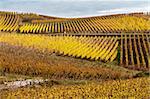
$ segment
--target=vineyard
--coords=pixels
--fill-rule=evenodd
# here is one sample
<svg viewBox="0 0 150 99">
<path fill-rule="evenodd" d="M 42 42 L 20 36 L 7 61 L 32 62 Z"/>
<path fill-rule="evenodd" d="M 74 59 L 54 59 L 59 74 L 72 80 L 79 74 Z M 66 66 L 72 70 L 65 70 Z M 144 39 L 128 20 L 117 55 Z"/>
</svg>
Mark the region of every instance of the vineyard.
<svg viewBox="0 0 150 99">
<path fill-rule="evenodd" d="M 34 49 L 38 49 L 44 52 L 45 51 L 49 51 L 50 53 L 54 53 L 58 55 L 66 56 L 84 59 L 99 61 L 106 62 L 111 62 L 116 61 L 122 66 L 127 67 L 132 69 L 147 70 L 149 69 L 150 58 L 149 41 L 149 35 L 147 34 L 143 34 L 143 33 L 136 35 L 128 34 L 130 35 L 124 34 L 122 34 L 121 37 L 115 36 L 46 36 L 42 35 L 18 34 L 7 34 L 3 33 L 1 34 L 0 35 L 0 42 L 4 42 L 12 45 L 19 46 L 28 47 L 26 48 L 33 47 Z"/>
<path fill-rule="evenodd" d="M 0 50 L 0 65 L 3 67 L 2 72 L 12 73 L 19 74 L 34 76 L 39 76 L 46 77 L 54 79 L 71 79 L 80 80 L 89 79 L 93 80 L 108 79 L 116 79 L 129 78 L 135 76 L 135 75 L 136 74 L 131 71 L 122 70 L 118 65 L 118 69 L 113 70 L 113 68 L 104 68 L 100 65 L 98 63 L 92 62 L 87 62 L 85 59 L 81 65 L 81 61 L 73 58 L 70 60 L 71 59 L 66 57 L 66 58 L 58 56 L 52 56 L 52 53 L 46 52 L 47 51 L 43 52 L 36 50 L 32 48 L 26 48 L 19 46 L 15 46 L 5 43 L 1 43 Z"/>
<path fill-rule="evenodd" d="M 68 98 L 77 99 L 88 99 L 95 98 L 93 99 L 110 98 L 108 99 L 121 98 L 142 98 L 147 99 L 150 97 L 149 94 L 149 78 L 138 78 L 134 79 L 124 80 L 118 81 L 120 80 L 114 81 L 109 81 L 102 83 L 96 84 L 98 83 L 92 83 L 85 85 L 72 85 L 68 86 L 62 85 L 52 87 L 32 88 L 22 88 L 18 90 L 12 91 L 5 91 L 3 96 L 0 97 L 2 97 L 9 96 L 7 97 L 20 98 L 28 98 L 32 97 L 39 98 L 48 98 L 53 99 L 51 98 L 58 99 L 62 98 L 70 99 Z"/>
<path fill-rule="evenodd" d="M 16 15 L 11 14 L 13 15 L 9 14 L 1 14 L 0 17 L 0 31 L 17 31 L 19 27 L 19 17 L 20 16 Z"/>
<path fill-rule="evenodd" d="M 88 99 L 95 98 L 93 99 L 113 98 L 127 98 L 146 99 L 150 98 L 149 94 L 149 78 L 150 60 L 150 17 L 149 12 L 145 13 L 140 13 L 118 14 L 114 15 L 100 16 L 77 18 L 67 18 L 48 16 L 31 13 L 6 12 L 2 11 L 0 13 L 0 98 L 4 99 L 9 98 L 28 98 L 32 97 L 37 98 L 68 99 L 72 98 L 81 99 Z M 29 76 L 29 78 L 38 77 L 45 79 L 52 80 L 52 82 L 47 82 L 36 84 L 31 83 L 32 81 L 22 88 L 16 87 L 10 87 L 7 83 L 17 81 L 9 80 L 15 75 L 22 75 L 14 79 L 18 78 L 22 78 L 27 78 L 23 76 Z M 13 75 L 13 76 L 9 77 L 6 75 Z M 26 81 L 26 79 L 22 81 Z"/>
<path fill-rule="evenodd" d="M 150 47 L 149 43 L 150 45 L 150 40 L 149 35 L 146 35 L 142 33 L 138 35 L 121 35 L 120 42 L 120 54 L 119 52 L 120 56 L 120 65 L 124 65 L 130 67 L 128 68 L 133 68 L 133 67 L 138 69 L 139 68 L 143 69 L 145 68 L 149 68 L 150 64 L 149 66 L 150 62 Z"/>
<path fill-rule="evenodd" d="M 142 32 L 146 32 L 146 33 L 150 31 L 150 24 L 149 15 L 144 15 L 140 13 L 138 14 L 124 14 L 108 16 L 86 17 L 88 18 L 66 18 L 52 17 L 48 17 L 40 15 L 34 14 L 23 14 L 7 12 L 1 12 L 0 15 L 1 19 L 0 26 L 1 26 L 0 30 L 3 31 L 8 31 L 12 32 L 15 31 L 23 33 L 34 33 L 38 34 L 45 33 L 75 33 L 79 34 L 80 33 L 119 33 L 124 32 L 126 33 L 131 32 L 135 32 L 139 33 Z"/>
</svg>

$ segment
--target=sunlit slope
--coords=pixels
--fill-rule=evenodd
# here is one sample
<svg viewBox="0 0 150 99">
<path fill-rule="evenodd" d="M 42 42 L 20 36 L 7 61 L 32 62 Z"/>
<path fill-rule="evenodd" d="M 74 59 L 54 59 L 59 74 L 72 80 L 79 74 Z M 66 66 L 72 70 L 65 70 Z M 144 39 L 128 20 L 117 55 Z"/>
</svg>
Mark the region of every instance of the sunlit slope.
<svg viewBox="0 0 150 99">
<path fill-rule="evenodd" d="M 91 33 L 89 34 L 96 33 L 115 33 L 128 32 L 132 33 L 134 32 L 138 33 L 142 32 L 146 32 L 146 33 L 150 31 L 150 20 L 146 18 L 150 16 L 146 15 L 148 16 L 141 14 L 122 14 L 106 16 L 89 17 L 85 18 L 65 18 L 53 17 L 41 15 L 24 13 L 20 14 L 18 13 L 4 12 L 0 12 L 0 31 L 12 32 L 13 31 L 23 33 L 37 33 L 35 34 L 44 33 L 71 33 L 78 34 Z"/>
<path fill-rule="evenodd" d="M 123 66 L 134 69 L 147 70 L 149 69 L 149 59 L 150 55 L 149 46 L 149 35 L 147 34 L 132 35 L 128 35 L 125 33 L 120 36 L 122 37 L 114 36 L 47 36 L 43 35 L 23 34 L 9 34 L 4 33 L 0 34 L 0 42 L 4 42 L 13 45 L 26 47 L 30 47 L 41 50 L 42 51 L 48 51 L 52 53 L 55 53 L 59 55 L 75 57 L 76 58 L 92 60 L 99 61 L 107 62 L 111 62 L 118 61 L 116 62 L 122 66 Z"/>
<path fill-rule="evenodd" d="M 38 20 L 34 21 L 33 19 L 32 23 L 28 24 L 24 24 L 24 25 L 20 27 L 20 32 L 27 33 L 65 33 L 63 32 L 68 33 L 112 33 L 129 32 L 148 32 L 150 29 L 150 21 L 143 18 L 137 17 L 135 16 L 124 15 L 120 16 L 117 17 L 115 16 L 109 17 L 103 17 L 85 18 L 86 19 L 79 18 L 81 19 L 67 20 L 65 18 L 63 22 L 63 19 L 47 20 Z"/>
<path fill-rule="evenodd" d="M 4 31 L 9 32 L 18 31 L 19 29 L 19 24 L 20 20 L 19 16 L 15 14 L 10 14 L 12 13 L 8 14 L 2 14 L 4 13 L 1 14 L 0 12 L 0 31 Z"/>
<path fill-rule="evenodd" d="M 116 60 L 117 54 L 118 40 L 116 36 L 112 37 L 89 37 L 83 36 L 79 37 L 73 36 L 49 36 L 31 35 L 26 35 L 10 34 L 6 34 L 2 35 L 1 33 L 0 38 L 0 42 L 6 42 L 13 45 L 18 45 L 18 44 L 22 46 L 29 47 L 33 46 L 34 47 L 41 50 L 48 50 L 51 52 L 57 53 L 61 55 L 65 55 L 69 56 L 76 57 L 84 58 L 94 60 L 113 61 L 115 58 Z"/>
</svg>

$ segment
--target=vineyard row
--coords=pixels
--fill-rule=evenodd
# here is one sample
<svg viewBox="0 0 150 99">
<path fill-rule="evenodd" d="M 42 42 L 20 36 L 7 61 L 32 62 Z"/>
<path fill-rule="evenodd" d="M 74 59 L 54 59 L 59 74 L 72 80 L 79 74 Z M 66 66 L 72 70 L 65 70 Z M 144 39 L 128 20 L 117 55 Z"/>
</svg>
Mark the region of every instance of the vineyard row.
<svg viewBox="0 0 150 99">
<path fill-rule="evenodd" d="M 30 47 L 41 50 L 42 51 L 48 51 L 52 53 L 56 53 L 58 55 L 68 56 L 78 58 L 92 60 L 96 61 L 111 62 L 116 61 L 122 66 L 129 67 L 127 68 L 139 69 L 143 70 L 149 69 L 150 59 L 150 49 L 149 51 L 150 45 L 149 46 L 150 42 L 149 36 L 145 34 L 139 35 L 121 35 L 121 37 L 117 36 L 93 36 L 95 37 L 89 36 L 51 36 L 39 35 L 23 34 L 25 35 L 17 34 L 1 34 L 0 37 L 0 42 L 5 42 L 14 45 L 26 47 Z"/>
<path fill-rule="evenodd" d="M 122 15 L 106 17 L 99 17 L 83 18 L 69 19 L 65 18 L 47 19 L 33 15 L 27 15 L 9 14 L 4 14 L 0 13 L 0 31 L 14 32 L 29 33 L 34 33 L 38 34 L 43 33 L 111 33 L 130 32 L 149 32 L 150 30 L 150 20 L 148 20 L 142 17 L 130 15 Z"/>
</svg>

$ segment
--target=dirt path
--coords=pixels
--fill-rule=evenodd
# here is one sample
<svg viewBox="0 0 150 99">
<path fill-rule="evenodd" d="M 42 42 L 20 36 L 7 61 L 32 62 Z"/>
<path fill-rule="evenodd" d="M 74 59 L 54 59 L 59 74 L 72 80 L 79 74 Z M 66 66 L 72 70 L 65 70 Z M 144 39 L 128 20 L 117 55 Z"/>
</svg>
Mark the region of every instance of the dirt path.
<svg viewBox="0 0 150 99">
<path fill-rule="evenodd" d="M 8 82 L 4 82 L 4 84 L 0 84 L 0 90 L 9 89 L 15 89 L 20 87 L 24 87 L 29 85 L 33 85 L 43 83 L 47 81 L 48 81 L 48 79 L 42 80 L 44 79 L 28 79 L 26 80 L 18 81 Z"/>
</svg>

